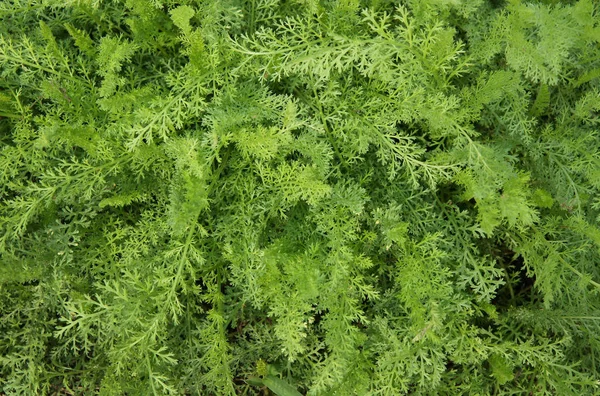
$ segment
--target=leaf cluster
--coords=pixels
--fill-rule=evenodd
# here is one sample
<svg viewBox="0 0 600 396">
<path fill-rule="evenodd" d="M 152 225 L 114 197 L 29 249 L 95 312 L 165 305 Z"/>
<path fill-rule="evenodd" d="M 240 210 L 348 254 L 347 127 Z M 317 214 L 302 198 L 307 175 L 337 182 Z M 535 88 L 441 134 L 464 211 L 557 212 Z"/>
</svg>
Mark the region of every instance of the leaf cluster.
<svg viewBox="0 0 600 396">
<path fill-rule="evenodd" d="M 272 394 L 289 395 L 509 394 L 578 395 L 599 393 L 600 323 L 600 7 L 592 0 L 563 1 L 373 0 L 12 0 L 0 2 L 0 394 L 198 395 Z"/>
</svg>

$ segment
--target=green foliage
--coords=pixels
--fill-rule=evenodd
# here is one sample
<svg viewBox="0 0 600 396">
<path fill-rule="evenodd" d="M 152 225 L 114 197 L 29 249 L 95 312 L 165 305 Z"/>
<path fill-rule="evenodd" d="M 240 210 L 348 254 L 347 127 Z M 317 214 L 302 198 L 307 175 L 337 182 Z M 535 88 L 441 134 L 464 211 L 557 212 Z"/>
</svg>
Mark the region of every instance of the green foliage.
<svg viewBox="0 0 600 396">
<path fill-rule="evenodd" d="M 300 395 L 495 394 L 588 395 L 600 393 L 598 362 L 600 354 L 600 7 L 592 0 L 557 1 L 377 0 L 101 0 L 0 1 L 0 394 L 201 395 L 267 394 Z"/>
</svg>

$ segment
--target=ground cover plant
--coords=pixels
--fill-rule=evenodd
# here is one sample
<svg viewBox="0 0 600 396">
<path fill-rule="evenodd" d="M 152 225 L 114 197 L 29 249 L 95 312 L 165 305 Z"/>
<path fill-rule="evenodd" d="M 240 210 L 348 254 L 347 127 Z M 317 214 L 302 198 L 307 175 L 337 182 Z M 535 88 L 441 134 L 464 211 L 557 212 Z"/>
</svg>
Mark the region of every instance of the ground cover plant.
<svg viewBox="0 0 600 396">
<path fill-rule="evenodd" d="M 600 4 L 594 1 L 508 0 L 3 0 L 0 9 L 0 395 L 159 395 L 591 395 L 600 393 Z"/>
</svg>

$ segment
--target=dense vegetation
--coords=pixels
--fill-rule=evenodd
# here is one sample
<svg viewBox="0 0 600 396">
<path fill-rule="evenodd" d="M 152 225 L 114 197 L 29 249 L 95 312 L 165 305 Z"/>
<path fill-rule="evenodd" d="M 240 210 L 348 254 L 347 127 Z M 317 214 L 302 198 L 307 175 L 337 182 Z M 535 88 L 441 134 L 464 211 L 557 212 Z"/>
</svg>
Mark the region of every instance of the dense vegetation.
<svg viewBox="0 0 600 396">
<path fill-rule="evenodd" d="M 0 0 L 0 394 L 203 395 L 256 394 L 298 395 L 591 395 L 600 393 L 600 4 L 594 1 L 506 0 Z"/>
</svg>

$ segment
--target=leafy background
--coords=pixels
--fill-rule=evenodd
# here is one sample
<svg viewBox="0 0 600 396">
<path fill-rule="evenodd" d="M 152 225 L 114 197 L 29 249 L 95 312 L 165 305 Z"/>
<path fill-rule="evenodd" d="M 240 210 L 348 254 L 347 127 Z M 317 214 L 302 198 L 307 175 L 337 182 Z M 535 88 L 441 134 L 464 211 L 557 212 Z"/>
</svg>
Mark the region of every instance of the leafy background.
<svg viewBox="0 0 600 396">
<path fill-rule="evenodd" d="M 374 0 L 9 0 L 0 2 L 0 387 L 5 394 L 276 394 L 280 395 L 517 394 L 597 394 L 600 341 L 600 136 L 600 10 L 594 1 Z"/>
</svg>

